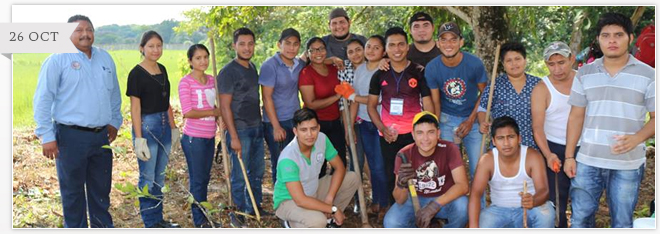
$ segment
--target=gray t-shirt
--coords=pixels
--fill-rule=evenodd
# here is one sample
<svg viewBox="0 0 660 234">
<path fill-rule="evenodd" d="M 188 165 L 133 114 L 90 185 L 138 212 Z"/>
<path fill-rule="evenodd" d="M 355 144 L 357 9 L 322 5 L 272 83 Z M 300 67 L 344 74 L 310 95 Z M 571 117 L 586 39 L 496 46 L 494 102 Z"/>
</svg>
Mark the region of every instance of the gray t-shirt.
<svg viewBox="0 0 660 234">
<path fill-rule="evenodd" d="M 234 60 L 223 67 L 220 71 L 217 78 L 218 88 L 220 94 L 232 94 L 231 109 L 233 113 L 234 123 L 237 130 L 253 127 L 261 126 L 261 118 L 259 94 L 258 75 L 255 65 L 250 62 L 249 68 L 244 67 Z"/>
<path fill-rule="evenodd" d="M 343 60 L 347 60 L 346 50 L 348 42 L 354 39 L 359 39 L 363 44 L 366 43 L 366 38 L 361 35 L 351 33 L 349 38 L 345 40 L 341 41 L 336 40 L 332 35 L 327 35 L 322 38 L 326 45 L 327 54 L 326 57 L 327 58 L 334 56 L 341 58 Z"/>
<path fill-rule="evenodd" d="M 370 70 L 367 68 L 367 64 L 364 63 L 358 66 L 354 72 L 354 84 L 355 94 L 359 96 L 369 96 L 369 87 L 371 79 L 373 75 L 378 69 Z M 362 119 L 367 121 L 372 122 L 368 114 L 367 107 L 366 103 L 365 105 L 360 103 L 358 109 L 358 117 Z M 378 105 L 378 109 L 380 112 L 380 105 Z"/>
</svg>

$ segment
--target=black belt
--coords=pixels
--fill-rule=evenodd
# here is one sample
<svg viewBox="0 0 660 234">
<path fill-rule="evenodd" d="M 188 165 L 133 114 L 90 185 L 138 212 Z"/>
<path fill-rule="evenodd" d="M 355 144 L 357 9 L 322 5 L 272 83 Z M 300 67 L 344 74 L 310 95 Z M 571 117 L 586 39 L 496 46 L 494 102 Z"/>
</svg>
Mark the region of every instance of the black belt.
<svg viewBox="0 0 660 234">
<path fill-rule="evenodd" d="M 57 123 L 57 125 L 74 129 L 84 131 L 92 132 L 97 133 L 102 131 L 107 127 L 105 126 L 92 128 L 88 127 L 84 127 L 75 125 L 68 125 Z"/>
</svg>

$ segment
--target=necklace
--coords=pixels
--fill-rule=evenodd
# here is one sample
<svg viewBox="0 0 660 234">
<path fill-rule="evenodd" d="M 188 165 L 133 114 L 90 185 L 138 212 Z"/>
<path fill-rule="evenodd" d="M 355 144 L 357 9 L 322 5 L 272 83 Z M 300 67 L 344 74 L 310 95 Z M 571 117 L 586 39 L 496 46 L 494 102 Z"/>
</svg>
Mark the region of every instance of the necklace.
<svg viewBox="0 0 660 234">
<path fill-rule="evenodd" d="M 161 86 L 161 93 L 163 98 L 165 98 L 167 95 L 167 91 L 166 93 L 165 87 L 166 83 L 164 78 L 163 77 L 163 82 L 159 81 L 155 76 L 156 75 L 151 74 L 147 69 L 139 65 L 149 76 L 150 77 L 155 81 Z M 161 75 L 163 75 L 162 71 L 161 70 Z"/>
</svg>

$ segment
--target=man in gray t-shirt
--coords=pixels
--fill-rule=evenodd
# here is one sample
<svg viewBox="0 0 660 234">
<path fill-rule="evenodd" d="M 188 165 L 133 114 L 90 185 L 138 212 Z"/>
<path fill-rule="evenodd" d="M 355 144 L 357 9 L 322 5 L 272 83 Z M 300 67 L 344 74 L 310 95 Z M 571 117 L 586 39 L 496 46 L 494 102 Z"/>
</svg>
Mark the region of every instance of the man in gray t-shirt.
<svg viewBox="0 0 660 234">
<path fill-rule="evenodd" d="M 223 120 L 226 126 L 225 135 L 234 166 L 231 173 L 231 194 L 238 210 L 247 213 L 254 214 L 257 208 L 261 211 L 260 205 L 262 198 L 261 186 L 265 167 L 264 156 L 263 129 L 261 125 L 261 119 L 259 97 L 258 74 L 255 66 L 250 60 L 254 54 L 255 38 L 254 34 L 250 29 L 240 28 L 233 33 L 233 47 L 236 53 L 236 58 L 222 68 L 217 78 L 217 83 Z M 245 165 L 251 189 L 254 195 L 257 207 L 252 207 L 249 196 L 245 196 L 247 190 L 241 169 L 241 167 L 235 166 L 241 163 L 237 160 L 242 160 Z"/>
<path fill-rule="evenodd" d="M 361 35 L 350 33 L 350 24 L 351 22 L 346 12 L 343 8 L 337 8 L 330 12 L 329 19 L 329 27 L 331 31 L 331 34 L 327 35 L 322 38 L 326 44 L 327 54 L 326 64 L 331 64 L 327 60 L 336 57 L 340 59 L 339 62 L 343 63 L 344 60 L 347 60 L 346 50 L 347 44 L 350 40 L 355 39 L 359 39 L 363 44 L 366 43 L 366 38 Z M 332 59 L 331 62 L 335 62 Z"/>
</svg>

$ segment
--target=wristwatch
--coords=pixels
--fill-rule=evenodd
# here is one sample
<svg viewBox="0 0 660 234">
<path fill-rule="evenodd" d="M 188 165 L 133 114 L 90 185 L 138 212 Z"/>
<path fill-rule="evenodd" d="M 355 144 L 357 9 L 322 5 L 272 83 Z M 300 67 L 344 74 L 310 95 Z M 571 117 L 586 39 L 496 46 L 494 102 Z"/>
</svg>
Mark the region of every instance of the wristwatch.
<svg viewBox="0 0 660 234">
<path fill-rule="evenodd" d="M 332 206 L 332 210 L 331 208 L 332 212 L 332 216 L 333 215 L 338 211 L 338 208 L 335 206 Z"/>
</svg>

